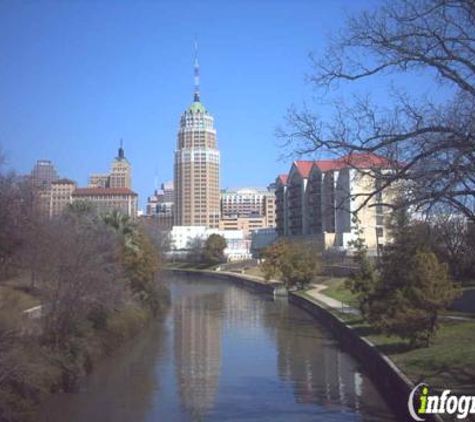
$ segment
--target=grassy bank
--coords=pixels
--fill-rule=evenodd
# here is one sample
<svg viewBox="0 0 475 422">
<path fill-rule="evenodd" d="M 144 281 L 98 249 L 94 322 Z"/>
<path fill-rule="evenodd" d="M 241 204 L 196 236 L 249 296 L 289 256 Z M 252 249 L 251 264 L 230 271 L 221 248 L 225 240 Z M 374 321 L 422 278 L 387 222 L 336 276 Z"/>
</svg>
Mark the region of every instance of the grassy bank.
<svg viewBox="0 0 475 422">
<path fill-rule="evenodd" d="M 78 321 L 69 335 L 67 340 L 58 347 L 45 338 L 40 320 L 26 320 L 22 315 L 26 303 L 31 304 L 31 299 L 20 294 L 11 288 L 2 290 L 3 298 L 14 298 L 18 299 L 0 308 L 0 353 L 2 385 L 0 392 L 0 421 L 33 421 L 36 406 L 51 394 L 60 391 L 74 392 L 77 388 L 79 381 L 92 370 L 98 361 L 114 352 L 119 346 L 139 332 L 155 316 L 149 308 L 145 307 L 138 301 L 131 299 L 115 310 L 106 314 L 100 312 L 92 313 L 86 320 Z M 165 314 L 166 309 L 163 305 L 157 316 Z"/>
<path fill-rule="evenodd" d="M 341 313 L 324 305 L 305 293 L 300 293 L 303 297 L 315 302 L 341 318 L 361 336 L 370 340 L 379 350 L 390 358 L 414 383 L 425 382 L 436 388 L 446 388 L 456 391 L 471 393 L 475 388 L 475 321 L 441 320 L 440 327 L 435 338 L 428 348 L 410 349 L 408 342 L 396 337 L 390 337 L 377 333 L 375 329 L 359 316 Z M 333 288 L 338 290 L 338 284 Z M 326 294 L 327 290 L 322 292 Z"/>
<path fill-rule="evenodd" d="M 354 305 L 356 301 L 356 297 L 346 286 L 346 278 L 325 278 L 321 280 L 318 283 L 327 285 L 328 287 L 321 291 L 325 295 L 349 305 L 353 304 Z"/>
<path fill-rule="evenodd" d="M 218 265 L 211 265 L 204 263 L 197 263 L 183 262 L 179 261 L 181 262 L 167 262 L 165 266 L 165 268 L 174 269 L 184 269 L 195 270 L 213 270 L 220 266 Z"/>
</svg>

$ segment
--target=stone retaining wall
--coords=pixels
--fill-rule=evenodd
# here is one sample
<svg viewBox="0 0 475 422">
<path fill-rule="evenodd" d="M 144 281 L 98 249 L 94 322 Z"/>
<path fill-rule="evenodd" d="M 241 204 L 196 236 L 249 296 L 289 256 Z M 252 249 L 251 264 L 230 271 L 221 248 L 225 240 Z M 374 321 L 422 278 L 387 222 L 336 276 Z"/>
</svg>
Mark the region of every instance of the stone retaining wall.
<svg viewBox="0 0 475 422">
<path fill-rule="evenodd" d="M 321 322 L 324 326 L 328 328 L 341 344 L 346 351 L 358 360 L 396 414 L 401 421 L 411 421 L 413 420 L 408 411 L 407 404 L 409 395 L 414 386 L 412 382 L 402 373 L 392 361 L 383 354 L 379 352 L 375 346 L 368 340 L 359 336 L 353 329 L 332 313 L 316 303 L 310 300 L 290 292 L 289 297 L 289 302 L 305 310 Z M 425 415 L 424 417 L 426 422 L 443 422 L 439 416 L 435 415 Z"/>
<path fill-rule="evenodd" d="M 234 274 L 212 271 L 194 270 L 190 270 L 170 269 L 175 274 L 182 275 L 186 277 L 203 276 L 228 282 L 239 285 L 257 292 L 261 293 L 274 294 L 275 288 L 281 286 L 281 283 L 271 283 L 267 284 L 261 283 L 251 278 L 244 275 L 238 274 Z"/>
</svg>

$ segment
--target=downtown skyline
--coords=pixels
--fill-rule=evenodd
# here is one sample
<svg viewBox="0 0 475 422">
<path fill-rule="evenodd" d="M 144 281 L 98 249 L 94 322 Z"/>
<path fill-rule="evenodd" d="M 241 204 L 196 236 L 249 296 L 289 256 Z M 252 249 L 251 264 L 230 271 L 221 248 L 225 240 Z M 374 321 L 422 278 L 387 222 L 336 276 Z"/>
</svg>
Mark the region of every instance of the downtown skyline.
<svg viewBox="0 0 475 422">
<path fill-rule="evenodd" d="M 154 188 L 154 180 L 161 182 L 173 179 L 173 155 L 180 116 L 189 105 L 193 82 L 194 38 L 199 40 L 203 97 L 210 112 L 216 118 L 221 152 L 221 188 L 267 185 L 288 168 L 289 159 L 278 161 L 282 151 L 277 145 L 274 133 L 277 126 L 283 124 L 287 109 L 293 104 L 299 106 L 315 94 L 304 77 L 312 71 L 308 53 L 323 50 L 327 33 L 337 29 L 343 24 L 346 14 L 364 9 L 378 2 L 369 0 L 359 2 L 339 1 L 328 4 L 316 1 L 280 2 L 239 2 L 226 9 L 219 6 L 219 2 L 207 1 L 205 10 L 191 2 L 185 2 L 185 12 L 171 3 L 84 3 L 50 2 L 20 3 L 2 0 L 0 4 L 0 93 L 0 144 L 7 155 L 8 165 L 21 173 L 29 173 L 37 159 L 51 159 L 61 176 L 76 180 L 80 186 L 85 186 L 89 173 L 107 171 L 110 160 L 122 139 L 134 171 L 133 188 L 139 195 L 141 209 Z M 380 87 L 375 85 L 368 88 L 377 92 Z"/>
</svg>

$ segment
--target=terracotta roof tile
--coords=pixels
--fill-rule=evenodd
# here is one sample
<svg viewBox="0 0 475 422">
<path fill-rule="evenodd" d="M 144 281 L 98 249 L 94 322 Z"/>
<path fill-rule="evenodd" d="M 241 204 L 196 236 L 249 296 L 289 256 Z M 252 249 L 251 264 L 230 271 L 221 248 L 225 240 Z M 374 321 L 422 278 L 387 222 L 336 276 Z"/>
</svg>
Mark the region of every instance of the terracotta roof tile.
<svg viewBox="0 0 475 422">
<path fill-rule="evenodd" d="M 328 171 L 341 169 L 343 167 L 343 163 L 342 163 L 338 160 L 317 160 L 316 159 L 315 164 L 322 172 L 326 172 Z"/>
<path fill-rule="evenodd" d="M 307 178 L 308 178 L 309 174 L 313 164 L 313 161 L 295 161 L 294 163 L 302 177 Z"/>
<path fill-rule="evenodd" d="M 342 157 L 339 161 L 346 166 L 364 169 L 364 168 L 383 167 L 391 167 L 391 161 L 384 157 L 373 153 L 368 153 L 352 153 Z"/>
<path fill-rule="evenodd" d="M 96 187 L 92 188 L 79 188 L 73 191 L 72 196 L 80 196 L 101 195 L 124 195 L 128 194 L 136 196 L 138 195 L 129 188 L 109 188 Z"/>
<path fill-rule="evenodd" d="M 76 182 L 66 178 L 62 178 L 55 181 L 51 182 L 51 184 L 76 184 Z"/>
</svg>

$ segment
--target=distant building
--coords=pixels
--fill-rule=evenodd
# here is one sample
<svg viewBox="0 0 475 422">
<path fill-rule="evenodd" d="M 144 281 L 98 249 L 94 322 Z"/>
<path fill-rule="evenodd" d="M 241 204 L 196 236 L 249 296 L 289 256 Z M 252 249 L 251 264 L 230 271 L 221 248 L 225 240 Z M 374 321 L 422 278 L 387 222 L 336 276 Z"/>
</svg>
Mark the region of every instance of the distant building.
<svg viewBox="0 0 475 422">
<path fill-rule="evenodd" d="M 267 221 L 265 217 L 258 215 L 254 216 L 244 217 L 222 217 L 219 224 L 219 229 L 224 231 L 231 230 L 242 230 L 247 238 L 255 230 L 269 227 L 268 226 Z"/>
<path fill-rule="evenodd" d="M 205 226 L 173 226 L 170 234 L 171 246 L 172 250 L 185 250 L 189 248 L 191 243 L 196 239 L 200 239 L 204 242 L 207 237 L 207 230 Z"/>
<path fill-rule="evenodd" d="M 166 182 L 161 184 L 161 189 L 155 190 L 154 195 L 148 197 L 146 208 L 146 215 L 153 218 L 160 229 L 170 229 L 173 227 L 174 195 L 173 182 Z"/>
<path fill-rule="evenodd" d="M 51 184 L 59 179 L 58 174 L 51 160 L 40 159 L 36 162 L 31 172 L 29 179 L 36 189 L 35 208 L 40 216 L 43 218 L 49 218 L 51 211 Z"/>
<path fill-rule="evenodd" d="M 225 231 L 214 229 L 209 229 L 204 226 L 174 226 L 170 233 L 171 249 L 170 255 L 183 256 L 183 251 L 187 251 L 193 243 L 197 240 L 204 244 L 207 238 L 212 234 L 218 234 L 226 238 L 227 246 L 224 252 L 227 259 L 231 261 L 251 258 L 250 249 L 250 241 L 245 238 L 244 233 L 240 230 L 233 230 Z"/>
<path fill-rule="evenodd" d="M 231 190 L 223 190 L 221 193 L 221 218 L 219 226 L 220 230 L 243 230 L 246 236 L 249 236 L 252 231 L 258 229 L 271 227 L 275 227 L 275 192 L 272 186 L 267 189 L 251 188 L 246 188 Z"/>
<path fill-rule="evenodd" d="M 105 188 L 109 187 L 109 177 L 111 177 L 107 174 L 92 174 L 89 176 L 89 180 L 88 187 L 93 188 L 93 187 L 100 188 Z"/>
<path fill-rule="evenodd" d="M 109 180 L 109 188 L 125 188 L 132 189 L 132 169 L 131 165 L 125 156 L 124 150 L 121 141 L 121 145 L 118 151 L 118 156 L 113 160 L 111 172 Z"/>
<path fill-rule="evenodd" d="M 67 205 L 72 203 L 72 195 L 77 186 L 75 182 L 71 180 L 67 179 L 60 179 L 51 183 L 50 197 L 49 216 L 53 217 L 61 214 L 64 209 Z"/>
<path fill-rule="evenodd" d="M 59 177 L 55 168 L 53 164 L 50 160 L 37 160 L 36 164 L 31 172 L 31 179 L 34 185 L 40 188 L 46 189 L 50 188 L 52 182 L 57 181 Z"/>
<path fill-rule="evenodd" d="M 125 153 L 121 142 L 117 157 L 114 158 L 111 165 L 111 170 L 110 174 L 96 173 L 90 174 L 88 185 L 89 188 L 125 188 L 132 189 L 132 166 L 125 156 Z"/>
<path fill-rule="evenodd" d="M 226 217 L 235 216 L 243 217 L 256 216 L 262 216 L 267 218 L 272 227 L 275 223 L 275 193 L 274 189 L 250 188 L 241 188 L 243 189 L 225 190 L 221 191 L 221 215 Z"/>
<path fill-rule="evenodd" d="M 198 58 L 195 57 L 195 89 L 193 102 L 185 111 L 181 117 L 174 163 L 174 187 L 175 191 L 174 222 L 175 226 L 205 226 L 209 228 L 218 228 L 220 216 L 220 153 L 217 147 L 216 131 L 213 118 L 204 107 L 200 99 Z"/>
<path fill-rule="evenodd" d="M 363 206 L 365 195 L 374 190 L 377 182 L 374 172 L 391 171 L 391 163 L 382 157 L 372 154 L 354 154 L 335 160 L 294 161 L 288 175 L 279 175 L 276 180 L 276 229 L 278 237 L 311 237 L 326 248 L 348 249 L 351 242 L 362 235 L 367 246 L 373 250 L 388 241 L 386 225 L 388 208 L 374 202 L 391 203 L 391 192 L 387 190 L 382 192 L 368 204 Z M 353 220 L 355 212 L 359 221 L 358 229 Z"/>
<path fill-rule="evenodd" d="M 129 188 L 77 188 L 72 194 L 72 201 L 88 201 L 102 211 L 117 210 L 132 218 L 137 218 L 138 202 L 138 195 Z"/>
<path fill-rule="evenodd" d="M 262 228 L 264 229 L 253 230 L 251 238 L 251 253 L 254 258 L 259 258 L 262 250 L 270 245 L 276 241 L 277 237 L 276 228 Z"/>
<path fill-rule="evenodd" d="M 287 193 L 287 186 L 288 174 L 282 174 L 277 177 L 275 185 L 275 216 L 276 230 L 277 236 L 284 236 L 288 234 L 288 216 Z"/>
<path fill-rule="evenodd" d="M 174 190 L 174 186 L 173 181 L 170 181 L 162 183 L 161 188 L 162 193 L 163 191 L 163 202 L 166 203 L 174 203 L 175 195 Z"/>
</svg>

